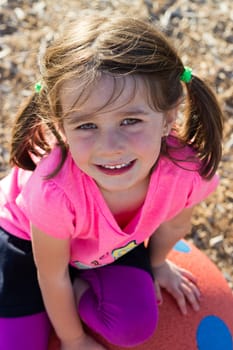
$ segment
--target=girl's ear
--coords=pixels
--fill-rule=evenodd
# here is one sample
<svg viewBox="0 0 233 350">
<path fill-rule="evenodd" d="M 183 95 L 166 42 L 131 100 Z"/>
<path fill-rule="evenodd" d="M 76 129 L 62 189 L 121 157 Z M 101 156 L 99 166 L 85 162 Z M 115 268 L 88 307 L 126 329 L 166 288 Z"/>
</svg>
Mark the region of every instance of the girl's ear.
<svg viewBox="0 0 233 350">
<path fill-rule="evenodd" d="M 176 120 L 178 115 L 179 105 L 178 103 L 176 106 L 169 110 L 164 114 L 164 121 L 163 132 L 163 136 L 168 136 L 172 128 L 173 124 Z"/>
</svg>

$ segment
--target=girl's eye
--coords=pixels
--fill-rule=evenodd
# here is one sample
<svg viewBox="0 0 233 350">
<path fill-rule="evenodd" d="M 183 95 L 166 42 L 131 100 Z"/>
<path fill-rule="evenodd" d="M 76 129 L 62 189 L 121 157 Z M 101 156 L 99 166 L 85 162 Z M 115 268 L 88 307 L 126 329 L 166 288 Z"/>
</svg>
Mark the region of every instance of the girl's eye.
<svg viewBox="0 0 233 350">
<path fill-rule="evenodd" d="M 132 118 L 126 118 L 128 119 L 124 119 L 121 124 L 124 125 L 133 125 L 141 122 L 141 121 L 140 119 Z"/>
<path fill-rule="evenodd" d="M 76 129 L 81 129 L 84 130 L 82 129 L 86 130 L 95 129 L 98 127 L 93 123 L 87 123 L 83 124 L 77 127 L 79 128 Z"/>
</svg>

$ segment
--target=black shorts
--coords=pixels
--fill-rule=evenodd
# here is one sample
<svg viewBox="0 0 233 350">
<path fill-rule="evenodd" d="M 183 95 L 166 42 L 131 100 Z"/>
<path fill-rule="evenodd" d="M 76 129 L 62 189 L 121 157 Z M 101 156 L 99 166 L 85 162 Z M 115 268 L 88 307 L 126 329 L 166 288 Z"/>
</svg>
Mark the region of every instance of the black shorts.
<svg viewBox="0 0 233 350">
<path fill-rule="evenodd" d="M 37 272 L 33 257 L 31 242 L 14 236 L 5 231 L 4 229 L 0 228 L 0 317 L 16 317 L 29 315 L 38 313 L 45 310 L 37 278 Z M 144 246 L 144 244 L 141 244 L 111 264 L 132 266 L 143 269 L 152 275 L 152 273 L 148 251 Z M 72 280 L 79 275 L 80 270 L 70 266 L 70 275 Z"/>
</svg>

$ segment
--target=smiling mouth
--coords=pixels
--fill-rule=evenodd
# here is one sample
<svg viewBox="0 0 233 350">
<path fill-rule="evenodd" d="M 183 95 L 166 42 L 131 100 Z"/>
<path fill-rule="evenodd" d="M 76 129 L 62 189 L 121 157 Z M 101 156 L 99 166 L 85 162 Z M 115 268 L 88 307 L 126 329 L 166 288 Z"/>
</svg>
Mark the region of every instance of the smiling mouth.
<svg viewBox="0 0 233 350">
<path fill-rule="evenodd" d="M 127 163 L 115 164 L 106 164 L 98 165 L 99 168 L 103 171 L 107 173 L 115 173 L 119 174 L 124 171 L 127 170 L 132 167 L 135 162 L 135 160 L 134 160 Z"/>
<path fill-rule="evenodd" d="M 131 162 L 119 164 L 113 165 L 101 165 L 102 168 L 103 166 L 103 168 L 112 170 L 125 168 L 129 166 L 132 162 L 131 160 Z"/>
</svg>

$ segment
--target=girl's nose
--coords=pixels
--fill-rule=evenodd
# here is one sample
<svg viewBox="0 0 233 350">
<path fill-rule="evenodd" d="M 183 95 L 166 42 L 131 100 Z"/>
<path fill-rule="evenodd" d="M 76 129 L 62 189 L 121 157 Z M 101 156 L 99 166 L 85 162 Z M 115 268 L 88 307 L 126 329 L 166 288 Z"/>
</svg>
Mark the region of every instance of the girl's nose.
<svg viewBox="0 0 233 350">
<path fill-rule="evenodd" d="M 103 132 L 102 135 L 100 142 L 100 145 L 103 151 L 109 153 L 119 153 L 123 151 L 125 142 L 124 143 L 124 138 L 121 132 L 116 130 L 109 130 Z"/>
</svg>

